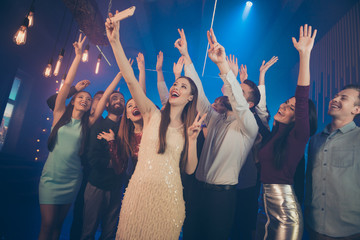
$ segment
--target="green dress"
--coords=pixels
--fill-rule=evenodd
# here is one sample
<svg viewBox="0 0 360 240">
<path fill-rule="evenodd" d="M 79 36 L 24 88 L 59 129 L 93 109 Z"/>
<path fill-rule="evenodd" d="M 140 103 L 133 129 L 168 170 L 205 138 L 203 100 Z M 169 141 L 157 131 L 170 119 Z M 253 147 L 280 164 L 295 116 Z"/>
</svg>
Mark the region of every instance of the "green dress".
<svg viewBox="0 0 360 240">
<path fill-rule="evenodd" d="M 73 202 L 81 184 L 82 178 L 82 170 L 81 161 L 79 156 L 79 152 L 81 144 L 81 120 L 74 119 L 72 118 L 69 123 L 59 128 L 57 135 L 57 138 L 55 146 L 52 152 L 50 152 L 47 160 L 44 166 L 40 180 L 39 187 L 39 200 L 40 204 L 69 204 Z"/>
</svg>

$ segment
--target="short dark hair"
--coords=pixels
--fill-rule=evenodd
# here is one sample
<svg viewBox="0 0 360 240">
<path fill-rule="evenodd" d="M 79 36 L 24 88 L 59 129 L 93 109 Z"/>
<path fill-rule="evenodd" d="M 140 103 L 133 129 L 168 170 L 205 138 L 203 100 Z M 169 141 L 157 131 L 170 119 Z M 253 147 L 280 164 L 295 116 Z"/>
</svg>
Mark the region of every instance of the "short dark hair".
<svg viewBox="0 0 360 240">
<path fill-rule="evenodd" d="M 224 105 L 224 106 L 227 110 L 232 111 L 232 109 L 231 105 L 227 96 L 219 96 L 221 97 L 217 97 L 215 100 L 215 101 L 219 101 L 220 103 Z"/>
<path fill-rule="evenodd" d="M 96 95 L 103 94 L 104 94 L 104 91 L 100 90 L 102 91 L 98 91 L 94 94 L 94 98 Z"/>
<path fill-rule="evenodd" d="M 254 104 L 254 106 L 250 109 L 254 109 L 258 104 L 260 100 L 260 92 L 257 86 L 253 81 L 247 79 L 243 81 L 243 83 L 248 85 L 252 90 L 250 93 L 249 97 L 248 97 L 247 101 L 253 102 Z"/>
<path fill-rule="evenodd" d="M 360 85 L 353 84 L 349 84 L 345 86 L 341 89 L 343 90 L 348 89 L 352 89 L 357 91 L 358 93 L 358 98 L 356 102 L 355 103 L 356 106 L 360 106 Z"/>
</svg>

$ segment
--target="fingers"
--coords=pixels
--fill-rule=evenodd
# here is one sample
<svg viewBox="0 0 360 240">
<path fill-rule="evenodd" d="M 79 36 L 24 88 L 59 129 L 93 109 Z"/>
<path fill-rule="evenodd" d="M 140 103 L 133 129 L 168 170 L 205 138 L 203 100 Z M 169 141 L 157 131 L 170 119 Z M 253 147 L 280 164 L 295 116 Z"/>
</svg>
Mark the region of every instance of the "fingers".
<svg viewBox="0 0 360 240">
<path fill-rule="evenodd" d="M 313 36 L 310 38 L 315 39 L 317 33 L 317 29 L 315 29 L 313 33 Z"/>
<path fill-rule="evenodd" d="M 207 31 L 207 36 L 208 42 L 210 46 L 210 49 L 212 49 L 213 45 L 214 44 L 210 35 L 210 31 Z"/>
<path fill-rule="evenodd" d="M 217 43 L 217 41 L 216 37 L 212 28 L 211 27 L 210 31 L 212 39 L 214 43 Z"/>
<path fill-rule="evenodd" d="M 303 35 L 303 26 L 301 26 L 300 29 L 299 37 L 302 37 Z"/>
<path fill-rule="evenodd" d="M 110 134 L 114 134 L 115 133 L 111 130 L 113 129 L 109 129 Z"/>
<path fill-rule="evenodd" d="M 131 66 L 133 65 L 134 60 L 131 58 L 128 59 L 128 60 Z"/>
<path fill-rule="evenodd" d="M 308 26 L 306 23 L 304 26 L 304 32 L 302 36 L 307 37 L 308 35 Z"/>
<path fill-rule="evenodd" d="M 294 37 L 292 37 L 292 41 L 294 46 L 296 46 L 298 42 L 296 40 Z"/>
</svg>

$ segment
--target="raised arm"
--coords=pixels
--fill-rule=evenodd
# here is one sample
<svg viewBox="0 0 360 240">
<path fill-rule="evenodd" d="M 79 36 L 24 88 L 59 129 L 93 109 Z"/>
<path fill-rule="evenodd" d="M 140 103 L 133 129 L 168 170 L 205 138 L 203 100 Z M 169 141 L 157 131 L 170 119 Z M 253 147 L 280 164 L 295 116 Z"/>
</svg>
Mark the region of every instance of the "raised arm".
<svg viewBox="0 0 360 240">
<path fill-rule="evenodd" d="M 278 57 L 274 56 L 269 60 L 266 64 L 264 59 L 261 66 L 260 65 L 259 83 L 258 88 L 260 92 L 260 99 L 259 103 L 255 108 L 256 111 L 263 124 L 269 129 L 270 129 L 269 125 L 267 120 L 269 115 L 267 110 L 266 97 L 265 79 L 265 75 L 268 69 L 274 64 L 278 61 Z"/>
<path fill-rule="evenodd" d="M 312 35 L 312 27 L 305 24 L 306 25 L 300 27 L 300 32 L 299 41 L 297 41 L 293 36 L 292 39 L 295 48 L 298 50 L 299 54 L 300 61 L 299 66 L 299 72 L 297 85 L 302 86 L 309 86 L 310 84 L 310 59 L 311 51 L 313 47 L 315 38 L 318 31 L 315 29 Z"/>
<path fill-rule="evenodd" d="M 90 116 L 89 121 L 89 126 L 92 126 L 96 121 L 102 114 L 108 101 L 108 100 L 118 84 L 122 76 L 121 72 L 119 72 L 107 88 L 104 93 L 100 99 L 93 115 Z"/>
<path fill-rule="evenodd" d="M 169 95 L 169 92 L 165 82 L 163 73 L 162 69 L 163 63 L 163 53 L 161 50 L 157 56 L 156 70 L 157 72 L 157 84 L 158 92 L 160 97 L 161 103 L 164 107 L 166 103 L 167 103 Z"/>
<path fill-rule="evenodd" d="M 173 71 L 175 78 L 175 80 L 180 77 L 183 69 L 184 63 L 184 57 L 182 56 L 178 59 L 177 63 L 174 63 L 173 67 Z"/>
<path fill-rule="evenodd" d="M 63 86 L 60 90 L 56 99 L 53 115 L 54 115 L 53 125 L 51 126 L 55 126 L 55 125 L 61 117 L 65 111 L 66 105 L 66 99 L 69 93 L 70 89 L 71 86 L 73 82 L 80 63 L 82 54 L 82 49 L 86 36 L 82 39 L 82 34 L 80 34 L 77 42 L 74 42 L 73 44 L 75 51 L 75 57 L 71 65 L 64 82 Z"/>
<path fill-rule="evenodd" d="M 235 78 L 237 77 L 239 70 L 238 64 L 238 60 L 235 56 L 230 54 L 228 58 L 228 56 L 226 56 L 226 59 L 231 69 L 235 76 Z"/>
<path fill-rule="evenodd" d="M 309 106 L 308 101 L 310 86 L 310 57 L 317 31 L 315 29 L 312 35 L 312 27 L 306 24 L 300 27 L 300 31 L 299 42 L 293 37 L 292 39 L 294 46 L 298 51 L 300 60 L 299 67 L 299 72 L 296 92 L 295 93 L 295 124 L 294 128 L 295 132 L 295 136 L 300 139 L 308 139 L 310 135 L 309 116 Z"/>
<path fill-rule="evenodd" d="M 196 169 L 198 163 L 197 152 L 197 139 L 199 134 L 201 130 L 201 125 L 204 120 L 205 119 L 207 114 L 204 114 L 200 119 L 200 113 L 198 113 L 193 123 L 188 129 L 188 142 L 189 140 L 188 156 L 185 167 L 185 172 L 190 175 L 194 173 Z"/>
<path fill-rule="evenodd" d="M 240 71 L 240 82 L 241 84 L 244 80 L 248 79 L 247 68 L 247 66 L 242 64 L 241 63 L 241 68 L 239 69 Z"/>
<path fill-rule="evenodd" d="M 226 56 L 224 47 L 219 44 L 216 39 L 213 29 L 207 32 L 208 39 L 210 46 L 208 53 L 209 58 L 217 65 L 220 71 L 220 76 L 224 83 L 224 93 L 228 98 L 237 119 L 238 124 L 242 132 L 246 134 L 250 138 L 255 139 L 258 131 L 258 127 L 255 119 L 243 94 L 242 88 L 232 72 L 228 63 L 226 60 Z"/>
<path fill-rule="evenodd" d="M 185 68 L 185 76 L 189 77 L 193 80 L 196 85 L 198 89 L 198 94 L 197 109 L 201 114 L 206 113 L 211 110 L 211 105 L 204 92 L 204 90 L 200 79 L 195 69 L 191 59 L 188 52 L 186 37 L 183 29 L 178 29 L 179 35 L 180 33 L 180 38 L 176 40 L 174 46 L 179 50 L 180 54 L 184 57 Z"/>
<path fill-rule="evenodd" d="M 143 90 L 140 85 L 135 76 L 132 68 L 127 59 L 122 46 L 119 39 L 119 30 L 120 22 L 111 22 L 108 17 L 105 24 L 107 36 L 114 53 L 116 61 L 121 71 L 129 89 L 132 96 L 136 102 L 145 122 L 147 121 L 151 114 L 151 112 L 157 110 L 156 106 L 147 98 Z M 113 17 L 111 13 L 109 13 L 109 17 Z"/>
<path fill-rule="evenodd" d="M 146 95 L 146 89 L 145 72 L 145 64 L 144 55 L 141 53 L 140 52 L 136 58 L 138 66 L 139 72 L 139 83 L 143 90 Z"/>
</svg>

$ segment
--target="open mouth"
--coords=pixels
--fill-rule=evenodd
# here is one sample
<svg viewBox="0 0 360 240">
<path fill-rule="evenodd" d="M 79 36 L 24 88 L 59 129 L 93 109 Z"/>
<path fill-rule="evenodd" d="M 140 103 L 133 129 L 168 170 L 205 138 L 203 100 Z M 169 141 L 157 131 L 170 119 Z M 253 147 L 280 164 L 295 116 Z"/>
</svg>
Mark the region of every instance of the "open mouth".
<svg viewBox="0 0 360 240">
<path fill-rule="evenodd" d="M 171 97 L 174 98 L 179 97 L 179 93 L 175 91 L 172 91 L 171 93 Z"/>
<path fill-rule="evenodd" d="M 134 109 L 132 112 L 133 116 L 136 116 L 140 115 L 140 111 L 138 109 Z"/>
<path fill-rule="evenodd" d="M 87 106 L 87 104 L 85 103 L 80 103 L 81 106 L 86 108 Z"/>
<path fill-rule="evenodd" d="M 332 104 L 331 103 L 330 108 L 336 110 L 340 109 L 340 106 L 336 104 Z"/>
</svg>

